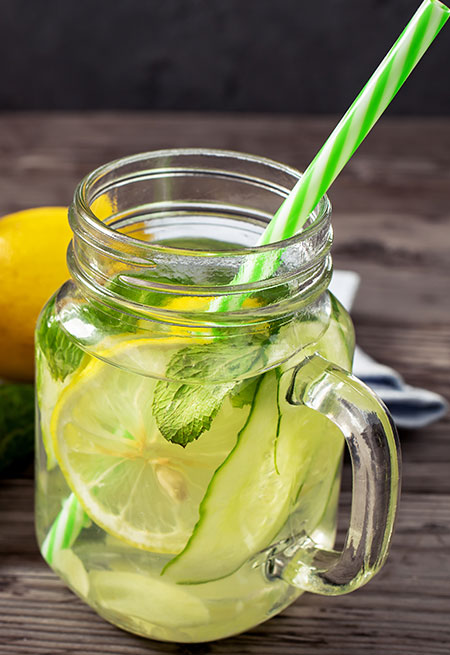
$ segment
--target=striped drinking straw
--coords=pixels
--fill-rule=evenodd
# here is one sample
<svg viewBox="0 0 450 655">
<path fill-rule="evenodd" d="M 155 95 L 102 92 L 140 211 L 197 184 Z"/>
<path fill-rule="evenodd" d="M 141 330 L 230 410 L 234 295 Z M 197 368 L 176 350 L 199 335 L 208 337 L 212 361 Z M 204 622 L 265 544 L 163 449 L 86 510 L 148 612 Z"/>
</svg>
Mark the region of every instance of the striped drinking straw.
<svg viewBox="0 0 450 655">
<path fill-rule="evenodd" d="M 82 529 L 90 523 L 89 518 L 75 496 L 72 492 L 69 497 L 63 502 L 63 506 L 52 525 L 42 545 L 41 551 L 44 558 L 50 566 L 53 563 L 55 555 L 62 550 L 69 548 L 73 545 Z"/>
<path fill-rule="evenodd" d="M 372 128 L 431 44 L 450 16 L 450 9 L 438 0 L 425 0 L 421 5 L 395 44 L 344 116 L 279 209 L 260 238 L 258 245 L 264 245 L 292 237 L 300 231 L 309 216 L 347 162 Z M 51 564 L 58 550 L 72 547 L 88 518 L 73 492 L 66 500 L 50 529 L 42 548 L 44 558 Z M 263 280 L 275 270 L 279 263 L 279 258 L 270 257 L 269 253 L 263 252 L 254 258 L 252 264 L 241 268 L 233 281 L 234 285 Z M 216 311 L 229 311 L 239 308 L 243 300 L 242 295 L 231 295 L 211 303 L 210 308 Z"/>
<path fill-rule="evenodd" d="M 394 45 L 336 127 L 274 216 L 258 241 L 258 246 L 277 242 L 291 237 L 298 233 L 323 196 L 390 103 L 431 44 L 450 16 L 450 9 L 438 0 L 424 0 Z M 275 271 L 279 262 L 279 254 L 263 252 L 241 267 L 231 284 L 243 284 L 265 279 Z M 239 308 L 245 296 L 237 294 L 223 297 L 212 303 L 211 308 L 215 311 L 231 311 Z"/>
</svg>

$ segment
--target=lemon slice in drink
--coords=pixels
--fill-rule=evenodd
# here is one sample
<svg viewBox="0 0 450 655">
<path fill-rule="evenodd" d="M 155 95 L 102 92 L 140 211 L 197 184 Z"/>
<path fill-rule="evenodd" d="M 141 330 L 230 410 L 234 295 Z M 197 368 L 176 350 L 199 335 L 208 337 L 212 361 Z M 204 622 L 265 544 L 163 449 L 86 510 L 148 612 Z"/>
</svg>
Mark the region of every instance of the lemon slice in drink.
<svg viewBox="0 0 450 655">
<path fill-rule="evenodd" d="M 178 553 L 184 548 L 199 517 L 199 506 L 213 474 L 233 447 L 248 412 L 234 408 L 225 400 L 209 431 L 185 448 L 167 441 L 161 435 L 152 414 L 152 401 L 156 380 L 126 370 L 93 358 L 72 380 L 62 393 L 55 407 L 51 422 L 51 430 L 55 455 L 70 487 L 92 520 L 110 534 L 136 547 L 160 553 Z M 148 370 L 155 370 L 155 357 L 163 364 L 170 354 L 164 353 L 164 344 L 155 340 L 136 339 L 118 344 L 100 356 L 128 366 L 133 359 L 142 365 L 148 362 Z"/>
</svg>

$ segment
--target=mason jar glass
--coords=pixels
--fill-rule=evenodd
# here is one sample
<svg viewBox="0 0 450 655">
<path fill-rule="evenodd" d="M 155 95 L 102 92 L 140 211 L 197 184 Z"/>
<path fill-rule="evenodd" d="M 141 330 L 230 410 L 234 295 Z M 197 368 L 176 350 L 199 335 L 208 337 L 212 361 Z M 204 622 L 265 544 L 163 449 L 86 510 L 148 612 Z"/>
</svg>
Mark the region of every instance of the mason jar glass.
<svg viewBox="0 0 450 655">
<path fill-rule="evenodd" d="M 350 375 L 355 337 L 349 315 L 327 289 L 331 275 L 331 206 L 324 196 L 300 234 L 282 242 L 259 247 L 254 244 L 301 173 L 271 160 L 231 152 L 208 150 L 167 150 L 128 157 L 98 168 L 78 185 L 69 213 L 74 236 L 67 255 L 71 277 L 43 308 L 36 330 L 36 384 L 38 405 L 36 527 L 42 556 L 69 587 L 104 618 L 122 628 L 150 638 L 181 642 L 211 641 L 249 629 L 282 610 L 305 590 L 326 594 L 346 593 L 366 583 L 384 563 L 392 531 L 399 488 L 399 458 L 395 430 L 383 405 L 369 389 Z M 347 441 L 353 466 L 353 505 L 344 551 L 333 551 L 343 446 Z M 238 275 L 245 269 L 259 270 L 257 282 Z"/>
</svg>

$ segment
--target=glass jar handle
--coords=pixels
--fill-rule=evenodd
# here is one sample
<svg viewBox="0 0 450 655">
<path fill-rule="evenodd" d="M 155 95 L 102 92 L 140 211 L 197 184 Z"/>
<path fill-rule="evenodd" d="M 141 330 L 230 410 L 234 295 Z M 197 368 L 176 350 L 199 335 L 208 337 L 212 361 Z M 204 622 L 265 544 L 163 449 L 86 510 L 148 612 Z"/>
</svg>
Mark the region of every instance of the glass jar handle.
<svg viewBox="0 0 450 655">
<path fill-rule="evenodd" d="M 287 582 L 306 591 L 327 595 L 340 595 L 355 590 L 370 580 L 380 568 L 386 559 L 393 530 L 400 485 L 400 452 L 396 429 L 385 405 L 367 386 L 349 373 L 315 353 L 304 360 L 295 368 L 287 397 L 291 404 L 304 405 L 322 413 L 337 425 L 344 435 L 351 457 L 353 473 L 353 485 L 350 524 L 342 552 L 321 549 L 306 535 L 301 536 L 292 544 L 270 556 L 265 567 L 268 577 L 280 577 Z"/>
</svg>

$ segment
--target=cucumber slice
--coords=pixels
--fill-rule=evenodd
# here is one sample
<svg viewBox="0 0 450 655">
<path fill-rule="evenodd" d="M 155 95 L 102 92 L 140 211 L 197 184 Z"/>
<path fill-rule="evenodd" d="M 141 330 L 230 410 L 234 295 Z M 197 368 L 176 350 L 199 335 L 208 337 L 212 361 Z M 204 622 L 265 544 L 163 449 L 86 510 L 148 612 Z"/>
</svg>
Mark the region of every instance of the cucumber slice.
<svg viewBox="0 0 450 655">
<path fill-rule="evenodd" d="M 237 570 L 248 558 L 269 545 L 286 522 L 308 470 L 311 459 L 318 445 L 313 431 L 307 429 L 308 417 L 303 408 L 291 406 L 283 399 L 281 390 L 287 389 L 288 375 L 278 380 L 275 372 L 268 372 L 261 378 L 246 425 L 241 431 L 236 445 L 227 458 L 214 475 L 200 506 L 200 518 L 184 550 L 166 565 L 163 575 L 179 583 L 199 583 L 222 578 Z"/>
<path fill-rule="evenodd" d="M 55 552 L 53 563 L 54 568 L 64 577 L 71 588 L 79 594 L 82 598 L 86 598 L 89 592 L 89 577 L 84 565 L 80 558 L 70 549 L 63 549 Z"/>
<path fill-rule="evenodd" d="M 183 589 L 169 583 L 130 572 L 104 571 L 94 571 L 90 572 L 91 598 L 95 605 L 104 610 L 112 611 L 119 617 L 139 619 L 154 625 L 177 628 L 183 628 L 191 626 L 207 624 L 210 618 L 208 609 L 202 601 Z"/>
</svg>

